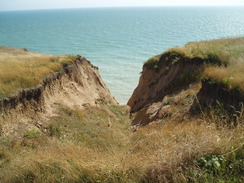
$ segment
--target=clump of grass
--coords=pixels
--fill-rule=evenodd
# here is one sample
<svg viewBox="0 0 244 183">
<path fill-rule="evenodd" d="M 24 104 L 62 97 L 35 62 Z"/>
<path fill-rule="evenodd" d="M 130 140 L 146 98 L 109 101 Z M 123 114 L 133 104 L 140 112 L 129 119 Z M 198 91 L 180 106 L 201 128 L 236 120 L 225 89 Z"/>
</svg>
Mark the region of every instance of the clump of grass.
<svg viewBox="0 0 244 183">
<path fill-rule="evenodd" d="M 39 84 L 48 76 L 54 72 L 60 71 L 64 64 L 67 65 L 73 63 L 75 59 L 75 56 L 56 56 L 34 53 L 23 50 L 5 47 L 0 47 L 0 99 L 6 97 L 13 95 L 17 90 L 19 90 L 37 86 Z"/>
<path fill-rule="evenodd" d="M 244 62 L 240 62 L 240 63 L 235 64 L 228 67 L 210 67 L 206 68 L 205 73 L 204 71 L 204 76 L 208 79 L 212 80 L 216 80 L 217 82 L 225 84 L 229 89 L 238 88 L 244 91 Z"/>
<path fill-rule="evenodd" d="M 34 129 L 32 130 L 27 130 L 24 135 L 25 138 L 32 139 L 37 137 L 42 134 L 41 133 L 39 130 Z"/>
<path fill-rule="evenodd" d="M 161 56 L 154 56 L 152 57 L 145 62 L 144 64 L 147 68 L 151 69 L 155 69 L 155 70 L 159 68 L 158 64 L 160 57 Z"/>
</svg>

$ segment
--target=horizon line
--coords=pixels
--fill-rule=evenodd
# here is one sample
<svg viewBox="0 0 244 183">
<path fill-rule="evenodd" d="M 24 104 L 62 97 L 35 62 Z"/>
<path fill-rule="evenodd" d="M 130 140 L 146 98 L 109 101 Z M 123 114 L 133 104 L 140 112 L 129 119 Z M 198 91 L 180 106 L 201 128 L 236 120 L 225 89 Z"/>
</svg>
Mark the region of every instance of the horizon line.
<svg viewBox="0 0 244 183">
<path fill-rule="evenodd" d="M 155 7 L 153 8 L 159 7 L 157 8 L 164 7 L 244 7 L 244 5 L 159 5 L 161 6 L 156 5 L 152 5 L 150 6 L 102 6 L 80 7 L 62 8 L 51 8 L 31 9 L 22 9 L 4 10 L 0 10 L 0 12 L 4 12 L 19 11 L 36 11 L 41 10 L 39 11 L 46 10 L 60 10 L 83 9 L 96 9 L 113 8 L 146 8 Z"/>
</svg>

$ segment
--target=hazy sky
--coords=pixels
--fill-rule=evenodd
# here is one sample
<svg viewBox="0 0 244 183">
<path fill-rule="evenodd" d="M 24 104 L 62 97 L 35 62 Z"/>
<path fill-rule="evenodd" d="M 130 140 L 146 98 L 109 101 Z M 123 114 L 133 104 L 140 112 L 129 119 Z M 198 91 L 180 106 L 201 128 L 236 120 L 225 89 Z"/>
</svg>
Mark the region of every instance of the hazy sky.
<svg viewBox="0 0 244 183">
<path fill-rule="evenodd" d="M 244 0 L 0 0 L 0 11 L 13 10 L 18 10 L 41 9 L 48 9 L 71 8 L 94 7 L 105 7 L 126 6 L 216 6 L 221 5 L 223 6 L 240 5 L 244 6 Z"/>
</svg>

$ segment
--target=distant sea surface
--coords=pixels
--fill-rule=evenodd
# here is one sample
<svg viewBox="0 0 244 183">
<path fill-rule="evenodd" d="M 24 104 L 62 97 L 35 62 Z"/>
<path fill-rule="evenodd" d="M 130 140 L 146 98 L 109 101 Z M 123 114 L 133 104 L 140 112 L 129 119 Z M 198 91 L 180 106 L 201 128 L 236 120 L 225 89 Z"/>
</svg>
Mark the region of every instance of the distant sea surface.
<svg viewBox="0 0 244 183">
<path fill-rule="evenodd" d="M 143 63 L 149 58 L 154 55 L 159 54 L 171 47 L 178 46 L 182 46 L 188 42 L 222 38 L 244 36 L 244 7 L 144 7 L 142 8 L 104 8 L 82 9 L 48 10 L 0 12 L 0 45 L 9 46 L 20 48 L 26 48 L 31 51 L 52 54 L 79 54 L 85 57 L 98 67 L 101 75 L 111 92 L 118 100 L 122 104 L 126 104 L 130 96 L 137 85 L 142 67 Z"/>
</svg>

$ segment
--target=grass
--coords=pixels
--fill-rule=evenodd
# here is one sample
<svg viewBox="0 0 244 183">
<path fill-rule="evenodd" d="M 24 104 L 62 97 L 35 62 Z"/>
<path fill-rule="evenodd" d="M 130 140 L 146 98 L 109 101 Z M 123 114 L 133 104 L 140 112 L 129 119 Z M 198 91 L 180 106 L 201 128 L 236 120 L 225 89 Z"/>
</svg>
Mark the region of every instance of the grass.
<svg viewBox="0 0 244 183">
<path fill-rule="evenodd" d="M 145 66 L 151 69 L 158 69 L 159 67 L 158 68 L 158 64 L 160 57 L 161 56 L 154 56 L 150 58 L 144 63 Z"/>
<path fill-rule="evenodd" d="M 204 76 L 208 79 L 212 80 L 216 80 L 216 82 L 222 83 L 228 86 L 226 87 L 230 89 L 237 88 L 238 88 L 244 91 L 244 62 L 240 63 L 232 65 L 228 67 L 210 67 L 206 68 L 205 73 L 204 71 Z"/>
<path fill-rule="evenodd" d="M 175 47 L 168 50 L 160 56 L 169 55 L 172 57 L 169 61 L 171 61 L 173 65 L 183 60 L 189 60 L 189 61 L 198 59 L 203 60 L 209 61 L 209 65 L 207 66 L 205 71 L 200 73 L 200 77 L 202 76 L 208 79 L 212 80 L 216 80 L 216 82 L 227 84 L 229 88 L 238 88 L 244 91 L 244 74 L 243 76 L 244 70 L 244 37 L 237 38 L 221 39 L 216 40 L 195 42 L 191 42 L 182 47 Z M 159 56 L 155 56 L 148 60 L 145 65 L 152 69 L 155 68 L 154 67 L 158 69 Z"/>
<path fill-rule="evenodd" d="M 52 73 L 56 72 L 61 71 L 61 69 L 64 64 L 68 64 L 74 62 L 74 57 L 70 56 L 55 56 L 43 54 L 29 52 L 24 49 L 18 49 L 6 47 L 0 47 L 0 99 L 6 97 L 13 95 L 16 91 L 36 86 L 42 82 L 42 80 L 49 76 Z"/>
<path fill-rule="evenodd" d="M 35 129 L 24 133 L 32 138 L 23 137 L 16 140 L 1 137 L 0 142 L 1 151 L 0 154 L 0 181 L 9 183 L 22 182 L 50 183 L 55 182 L 110 182 L 209 182 L 230 182 L 234 180 L 241 182 L 244 178 L 242 173 L 243 167 L 243 126 L 241 125 L 235 128 L 230 128 L 222 126 L 217 126 L 214 118 L 193 118 L 185 119 L 183 122 L 171 121 L 170 118 L 162 123 L 153 123 L 134 132 L 130 129 L 130 121 L 128 117 L 129 113 L 123 106 L 105 106 L 100 108 L 90 107 L 84 110 L 64 108 L 60 107 L 59 115 L 52 117 L 48 123 L 43 125 L 41 129 L 41 134 L 34 135 Z"/>
<path fill-rule="evenodd" d="M 235 88 L 239 88 L 244 91 L 244 74 L 243 76 L 244 70 L 244 37 L 239 37 L 241 38 L 223 39 L 210 41 L 196 42 L 188 43 L 183 47 L 173 48 L 167 51 L 170 52 L 176 52 L 181 54 L 190 59 L 195 58 L 207 59 L 214 63 L 221 63 L 222 66 L 211 66 L 207 67 L 203 74 L 207 78 L 212 80 L 216 80 L 218 82 L 226 84 L 230 89 Z"/>
<path fill-rule="evenodd" d="M 235 38 L 221 39 L 208 41 L 192 42 L 189 43 L 182 47 L 178 47 L 172 48 L 166 51 L 166 52 L 173 53 L 177 53 L 185 57 L 190 58 L 194 58 L 209 59 L 213 62 L 217 60 L 219 62 L 223 64 L 230 64 L 237 63 L 243 60 L 244 54 L 243 52 L 244 48 L 244 37 L 239 37 L 241 38 Z"/>
<path fill-rule="evenodd" d="M 38 129 L 28 129 L 18 137 L 12 138 L 0 136 L 0 182 L 7 183 L 34 183 L 103 182 L 107 183 L 132 182 L 213 182 L 244 182 L 243 170 L 244 146 L 243 142 L 244 134 L 243 124 L 244 120 L 242 114 L 238 119 L 237 127 L 224 124 L 222 118 L 214 114 L 177 119 L 168 118 L 157 123 L 152 123 L 142 128 L 136 129 L 131 129 L 128 109 L 124 106 L 110 106 L 88 107 L 84 109 L 72 109 L 59 106 L 57 115 L 50 118 L 48 122 L 43 123 Z M 17 90 L 34 86 L 49 74 L 59 70 L 63 64 L 68 64 L 63 58 L 33 53 L 23 50 L 0 47 L 0 91 L 4 91 L 0 96 L 3 97 L 13 93 Z M 181 54 L 188 58 L 216 59 L 224 64 L 220 67 L 208 66 L 204 73 L 206 77 L 213 78 L 230 86 L 242 86 L 243 67 L 242 63 L 243 53 L 243 38 L 218 41 L 191 43 L 181 48 L 175 48 L 169 51 L 174 53 Z M 151 69 L 157 69 L 159 57 L 152 57 L 147 64 L 153 63 Z M 175 103 L 181 104 L 182 98 L 174 98 Z M 182 79 L 189 80 L 192 76 L 182 75 Z M 177 59 L 174 64 L 181 61 Z M 16 70 L 17 76 L 12 71 Z M 223 54 L 218 51 L 222 50 Z"/>
</svg>

